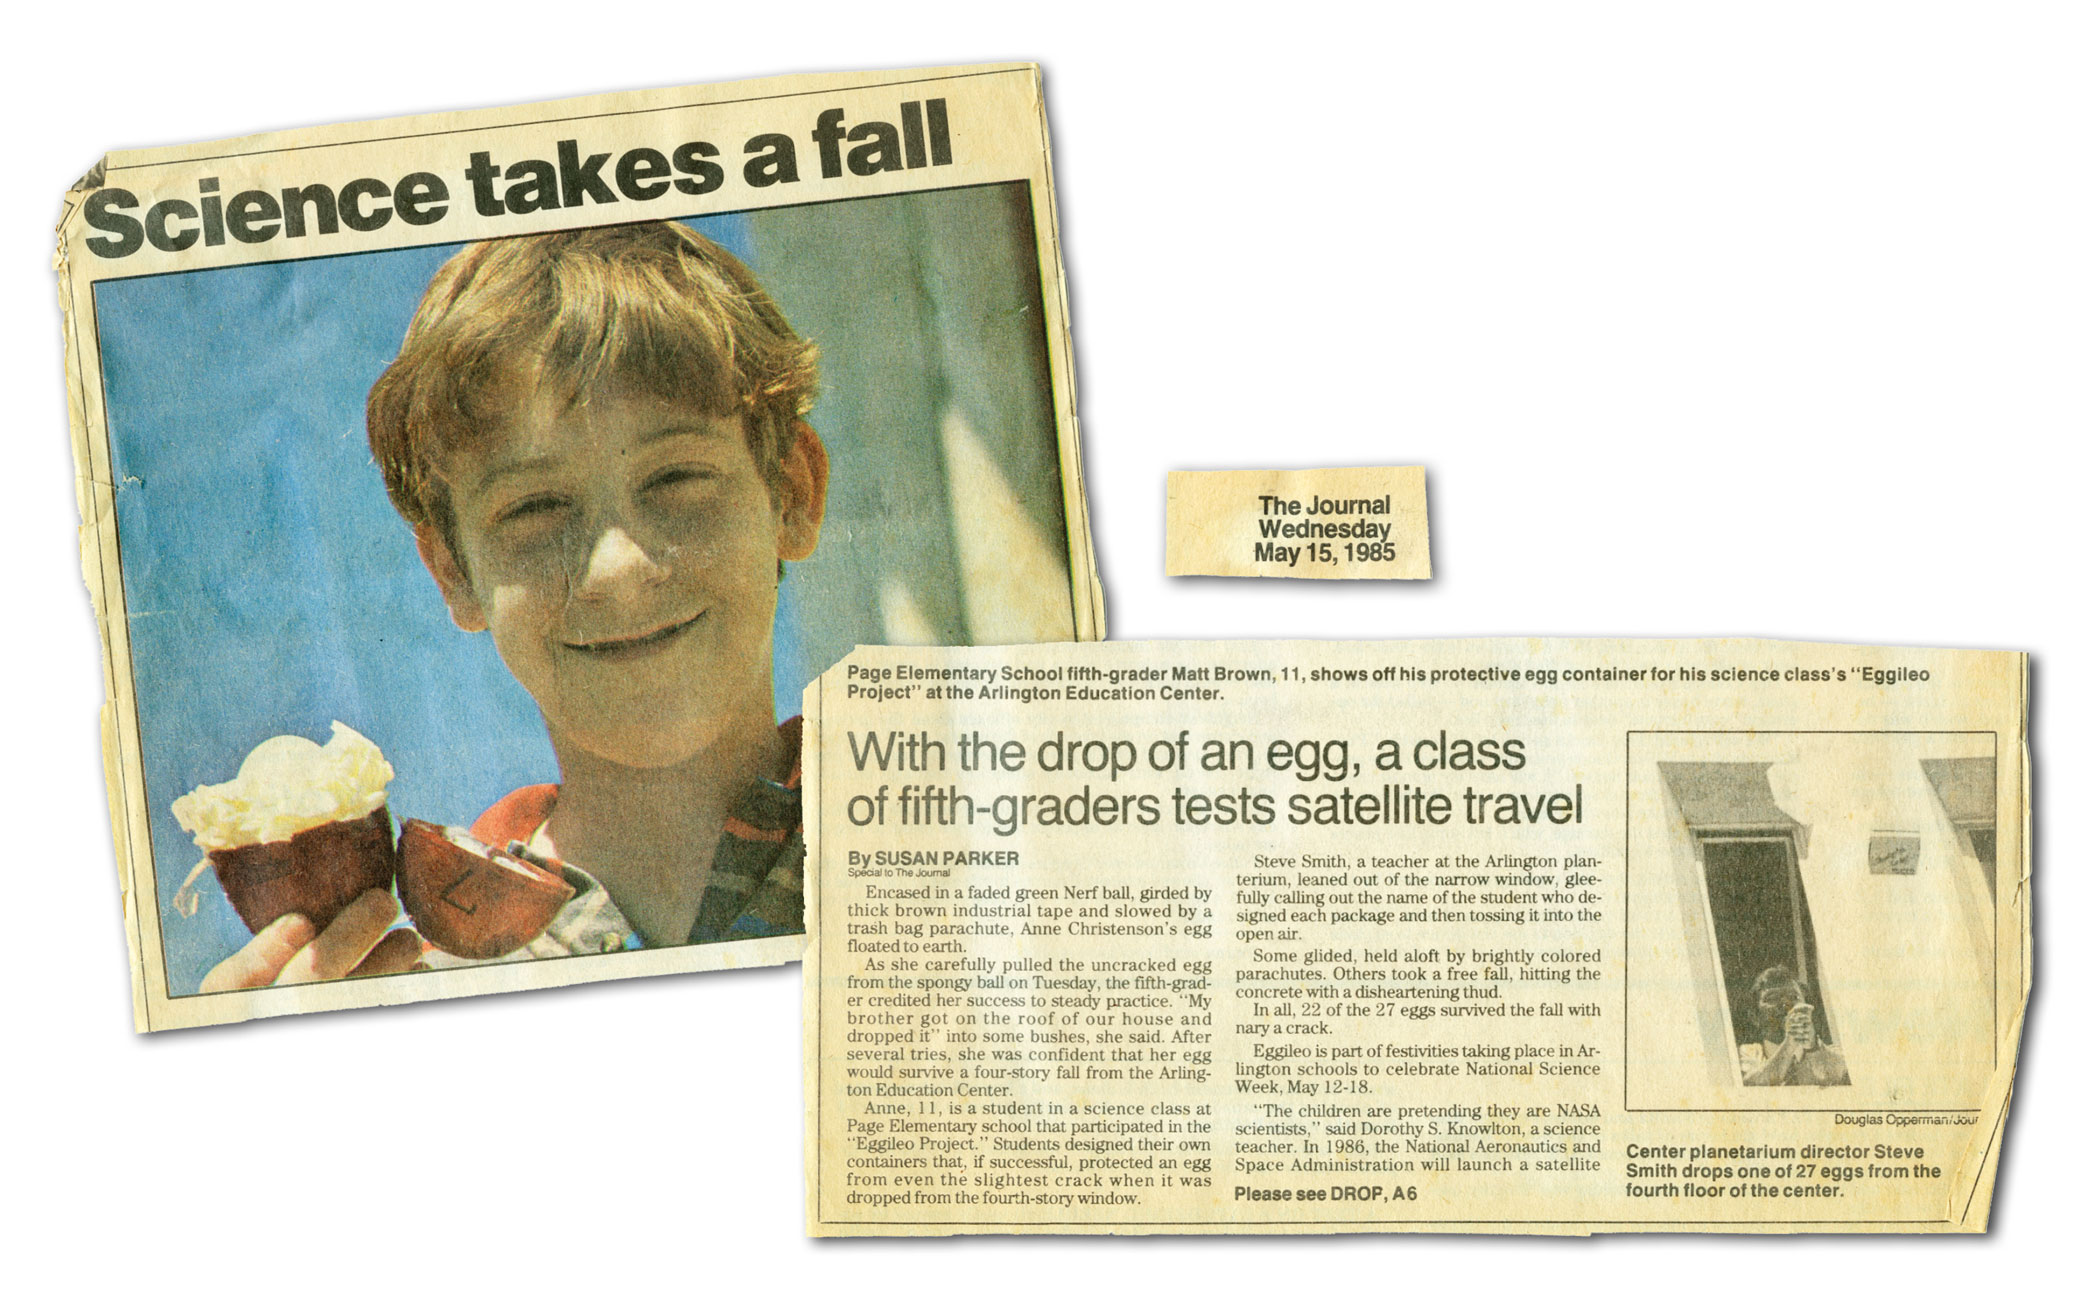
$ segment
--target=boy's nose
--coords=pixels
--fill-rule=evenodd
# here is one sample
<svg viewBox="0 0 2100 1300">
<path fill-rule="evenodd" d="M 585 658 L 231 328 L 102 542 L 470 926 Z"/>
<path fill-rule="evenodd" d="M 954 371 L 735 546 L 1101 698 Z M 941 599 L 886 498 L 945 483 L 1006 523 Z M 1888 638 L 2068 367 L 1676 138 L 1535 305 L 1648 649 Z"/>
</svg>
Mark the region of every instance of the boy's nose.
<svg viewBox="0 0 2100 1300">
<path fill-rule="evenodd" d="M 623 527 L 616 525 L 604 528 L 593 540 L 577 585 L 578 593 L 586 597 L 610 594 L 623 586 L 651 584 L 661 578 L 662 572 L 648 553 Z"/>
</svg>

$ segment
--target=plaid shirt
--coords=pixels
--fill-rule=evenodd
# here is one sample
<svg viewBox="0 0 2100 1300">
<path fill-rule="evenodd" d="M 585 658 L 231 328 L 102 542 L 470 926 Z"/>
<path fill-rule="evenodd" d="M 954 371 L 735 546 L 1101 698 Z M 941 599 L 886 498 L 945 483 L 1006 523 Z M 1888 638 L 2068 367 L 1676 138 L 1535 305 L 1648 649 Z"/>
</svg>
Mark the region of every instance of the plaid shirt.
<svg viewBox="0 0 2100 1300">
<path fill-rule="evenodd" d="M 802 933 L 803 929 L 803 848 L 800 801 L 800 717 L 782 724 L 780 736 L 797 759 L 785 783 L 762 777 L 755 779 L 732 808 L 719 839 L 703 895 L 687 944 L 713 943 Z M 600 883 L 582 869 L 561 863 L 561 872 L 577 893 L 538 937 L 516 952 L 495 960 L 510 961 L 637 949 L 647 946 Z M 514 791 L 477 819 L 470 832 L 483 842 L 500 845 L 522 840 L 537 856 L 554 860 L 544 828 L 559 795 L 559 785 L 537 785 Z M 468 964 L 432 951 L 433 964 Z"/>
</svg>

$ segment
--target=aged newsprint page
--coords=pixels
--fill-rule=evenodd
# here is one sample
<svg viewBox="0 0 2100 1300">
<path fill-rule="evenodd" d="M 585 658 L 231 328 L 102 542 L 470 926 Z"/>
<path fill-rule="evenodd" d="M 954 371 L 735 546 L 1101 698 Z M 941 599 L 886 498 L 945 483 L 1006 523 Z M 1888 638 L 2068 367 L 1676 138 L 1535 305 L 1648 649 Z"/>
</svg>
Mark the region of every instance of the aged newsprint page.
<svg viewBox="0 0 2100 1300">
<path fill-rule="evenodd" d="M 1082 485 L 1044 106 L 1034 66 L 1009 65 L 771 79 L 355 124 L 110 155 L 67 195 L 58 246 L 85 571 L 106 646 L 105 754 L 138 1027 L 147 1030 L 619 977 L 792 961 L 804 946 L 797 714 L 803 686 L 857 643 L 1008 643 L 1099 638 L 1103 621 Z"/>
<path fill-rule="evenodd" d="M 1370 643 L 1161 642 L 943 650 L 861 648 L 809 689 L 804 757 L 815 872 L 805 984 L 808 1228 L 812 1234 L 1742 1231 L 1980 1232 L 1989 1214 L 2030 975 L 2025 655 L 1747 641 L 1456 640 Z"/>
</svg>

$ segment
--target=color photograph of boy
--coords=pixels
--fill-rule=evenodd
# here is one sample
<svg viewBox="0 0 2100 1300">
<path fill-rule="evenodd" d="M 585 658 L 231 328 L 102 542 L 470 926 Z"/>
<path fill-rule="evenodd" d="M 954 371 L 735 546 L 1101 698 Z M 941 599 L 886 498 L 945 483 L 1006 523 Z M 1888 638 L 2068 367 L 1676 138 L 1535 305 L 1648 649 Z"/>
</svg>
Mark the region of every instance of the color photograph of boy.
<svg viewBox="0 0 2100 1300">
<path fill-rule="evenodd" d="M 1025 196 L 988 188 L 692 222 L 644 222 L 446 247 L 363 399 L 365 456 L 285 409 L 316 398 L 306 375 L 220 348 L 191 348 L 214 387 L 236 386 L 247 451 L 299 461 L 247 503 L 233 490 L 196 530 L 246 534 L 231 548 L 178 544 L 168 501 L 212 492 L 212 476 L 125 434 L 138 423 L 117 418 L 144 351 L 127 348 L 122 291 L 98 293 L 118 463 L 144 483 L 124 552 L 162 894 L 178 855 L 158 834 L 166 796 L 227 776 L 249 746 L 274 733 L 322 736 L 337 718 L 376 740 L 397 773 L 388 798 L 397 815 L 468 827 L 485 844 L 516 844 L 574 891 L 543 930 L 499 961 L 583 956 L 799 934 L 803 910 L 796 708 L 801 684 L 856 641 L 1064 639 L 1074 633 L 1055 436 Z M 219 916 L 164 917 L 172 992 L 215 991 L 463 964 L 414 933 L 391 892 L 373 890 L 319 931 L 303 916 L 282 916 L 251 937 Z M 292 326 L 259 343 L 278 360 L 327 345 L 349 291 L 297 273 L 387 258 L 395 290 L 434 250 L 384 254 L 175 277 L 213 290 L 212 315 L 244 337 L 257 317 Z M 816 328 L 801 331 L 732 243 L 800 298 Z M 155 606 L 216 633 L 156 643 Z M 340 425 L 349 367 L 330 365 L 324 426 Z M 287 576 L 309 591 L 288 626 L 268 608 Z M 985 317 L 1020 307 L 1024 328 L 986 337 Z M 840 295 L 842 282 L 881 290 L 884 260 L 900 294 Z M 204 282 L 278 277 L 247 295 Z M 382 535 L 372 529 L 374 496 L 395 516 Z M 199 316 L 193 292 L 158 310 Z"/>
</svg>

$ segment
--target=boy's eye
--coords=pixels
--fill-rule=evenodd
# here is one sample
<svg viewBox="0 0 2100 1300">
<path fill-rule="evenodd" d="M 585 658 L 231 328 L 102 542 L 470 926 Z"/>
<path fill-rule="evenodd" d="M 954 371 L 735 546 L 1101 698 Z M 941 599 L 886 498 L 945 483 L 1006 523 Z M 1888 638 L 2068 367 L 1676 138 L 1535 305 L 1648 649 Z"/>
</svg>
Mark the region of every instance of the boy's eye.
<svg viewBox="0 0 2100 1300">
<path fill-rule="evenodd" d="M 550 494 L 536 494 L 522 499 L 502 509 L 496 517 L 499 524 L 525 520 L 559 511 L 565 504 L 564 498 Z"/>
<path fill-rule="evenodd" d="M 689 465 L 680 465 L 666 468 L 651 476 L 644 484 L 645 489 L 680 486 L 685 484 L 709 481 L 716 477 L 713 471 L 705 467 Z"/>
</svg>

